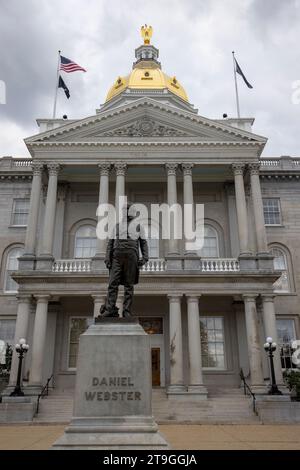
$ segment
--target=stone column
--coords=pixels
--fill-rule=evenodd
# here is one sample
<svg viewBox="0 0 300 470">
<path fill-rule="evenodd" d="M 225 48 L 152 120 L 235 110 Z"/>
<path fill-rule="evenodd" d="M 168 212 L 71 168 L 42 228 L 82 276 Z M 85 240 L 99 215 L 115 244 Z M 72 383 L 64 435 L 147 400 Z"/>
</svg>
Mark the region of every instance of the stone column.
<svg viewBox="0 0 300 470">
<path fill-rule="evenodd" d="M 184 204 L 184 212 L 186 206 L 192 207 L 192 216 L 191 220 L 186 220 L 192 230 L 195 230 L 195 212 L 193 192 L 192 169 L 194 165 L 191 163 L 184 163 L 180 166 L 182 166 L 183 172 L 183 182 Z M 189 250 L 187 246 L 188 241 L 189 240 L 185 239 L 185 255 L 193 257 L 197 256 L 196 250 Z M 195 269 L 199 269 L 198 261 L 196 261 Z M 187 268 L 192 268 L 189 261 Z"/>
<path fill-rule="evenodd" d="M 43 163 L 32 163 L 31 165 L 33 172 L 32 186 L 31 191 L 29 213 L 26 233 L 24 254 L 34 256 L 36 251 L 35 250 L 36 237 L 38 220 L 39 209 L 41 196 L 42 175 L 43 171 Z"/>
<path fill-rule="evenodd" d="M 232 165 L 233 170 L 234 174 L 235 192 L 236 206 L 237 215 L 238 229 L 240 249 L 240 255 L 249 255 L 250 253 L 248 242 L 248 221 L 246 201 L 244 183 L 244 179 L 243 175 L 245 166 L 241 163 L 237 163 Z"/>
<path fill-rule="evenodd" d="M 52 262 L 53 256 L 53 242 L 54 236 L 55 220 L 57 197 L 57 187 L 58 175 L 60 167 L 58 164 L 47 164 L 49 176 L 44 219 L 44 224 L 42 238 L 42 248 L 40 256 L 42 262 L 38 263 L 38 268 L 43 269 L 43 268 L 48 269 L 50 268 L 49 261 Z M 43 261 L 47 261 L 44 264 Z"/>
<path fill-rule="evenodd" d="M 166 163 L 167 179 L 167 202 L 170 207 L 177 203 L 177 189 L 176 176 L 176 172 L 178 165 L 174 163 Z M 168 245 L 168 256 L 179 255 L 179 251 L 178 240 L 174 236 L 174 228 L 171 223 L 171 228 L 170 232 L 171 236 Z"/>
<path fill-rule="evenodd" d="M 188 330 L 189 359 L 189 381 L 188 392 L 199 395 L 203 398 L 207 398 L 207 390 L 203 385 L 202 362 L 201 358 L 202 354 L 201 349 L 200 323 L 199 312 L 199 296 L 187 296 Z"/>
<path fill-rule="evenodd" d="M 170 342 L 170 383 L 167 394 L 170 395 L 184 392 L 185 388 L 183 378 L 183 359 L 182 336 L 181 302 L 181 294 L 168 294 L 169 302 L 169 320 Z"/>
<path fill-rule="evenodd" d="M 245 312 L 246 328 L 248 348 L 249 364 L 251 379 L 252 388 L 254 387 L 264 390 L 264 383 L 262 367 L 261 346 L 259 335 L 259 331 L 257 314 L 256 305 L 256 295 L 245 294 L 243 296 L 245 307 Z"/>
<path fill-rule="evenodd" d="M 265 224 L 264 218 L 263 205 L 260 182 L 259 175 L 260 163 L 251 163 L 249 166 L 250 173 L 251 189 L 252 202 L 254 214 L 254 218 L 257 244 L 258 254 L 268 254 L 269 252 L 267 244 L 267 240 Z"/>
<path fill-rule="evenodd" d="M 93 314 L 94 318 L 98 317 L 100 314 L 100 308 L 104 303 L 105 305 L 106 298 L 106 294 L 102 293 L 104 294 L 96 295 L 92 295 L 92 297 L 94 301 L 94 310 Z"/>
<path fill-rule="evenodd" d="M 114 165 L 116 174 L 116 178 L 115 199 L 115 205 L 117 217 L 118 219 L 119 207 L 119 199 L 121 196 L 125 196 L 125 180 L 126 170 L 127 166 L 126 163 L 119 162 Z"/>
<path fill-rule="evenodd" d="M 277 343 L 277 348 L 274 354 L 274 365 L 276 380 L 277 384 L 283 384 L 283 379 L 281 363 L 280 354 L 280 349 L 278 345 L 277 329 L 276 324 L 276 318 L 274 304 L 274 297 L 276 296 L 271 295 L 262 296 L 262 304 L 263 308 L 262 311 L 264 327 L 265 336 L 264 341 L 265 342 L 267 337 L 272 337 L 273 341 Z"/>
<path fill-rule="evenodd" d="M 110 164 L 106 163 L 102 163 L 98 165 L 100 171 L 99 194 L 99 205 L 103 204 L 107 204 L 109 201 L 109 182 Z M 106 249 L 106 239 L 97 239 L 97 248 L 96 257 L 104 258 Z"/>
<path fill-rule="evenodd" d="M 30 312 L 31 295 L 17 295 L 18 302 L 17 313 L 17 317 L 15 331 L 14 341 L 14 345 L 18 343 L 21 338 L 28 340 L 28 328 Z M 13 387 L 16 383 L 17 379 L 18 364 L 19 362 L 17 354 L 14 348 L 13 353 L 10 375 L 9 386 Z"/>
<path fill-rule="evenodd" d="M 48 303 L 50 296 L 48 295 L 38 295 L 34 297 L 36 297 L 37 301 L 35 318 L 33 334 L 32 357 L 30 370 L 29 387 L 40 389 L 43 384 L 43 371 L 44 353 L 46 338 L 47 326 Z"/>
</svg>

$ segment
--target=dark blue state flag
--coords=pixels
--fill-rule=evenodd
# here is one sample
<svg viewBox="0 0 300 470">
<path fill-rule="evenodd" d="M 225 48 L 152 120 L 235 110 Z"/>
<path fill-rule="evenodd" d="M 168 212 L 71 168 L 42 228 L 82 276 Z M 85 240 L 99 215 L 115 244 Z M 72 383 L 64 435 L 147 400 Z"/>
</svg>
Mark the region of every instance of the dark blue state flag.
<svg viewBox="0 0 300 470">
<path fill-rule="evenodd" d="M 64 90 L 65 94 L 68 99 L 70 98 L 70 93 L 68 88 L 63 80 L 61 76 L 59 76 L 58 88 L 62 88 Z"/>
<path fill-rule="evenodd" d="M 252 89 L 253 87 L 248 81 L 245 76 L 240 67 L 236 59 L 234 57 L 236 68 L 236 72 L 241 76 L 242 76 L 243 79 L 248 88 Z"/>
</svg>

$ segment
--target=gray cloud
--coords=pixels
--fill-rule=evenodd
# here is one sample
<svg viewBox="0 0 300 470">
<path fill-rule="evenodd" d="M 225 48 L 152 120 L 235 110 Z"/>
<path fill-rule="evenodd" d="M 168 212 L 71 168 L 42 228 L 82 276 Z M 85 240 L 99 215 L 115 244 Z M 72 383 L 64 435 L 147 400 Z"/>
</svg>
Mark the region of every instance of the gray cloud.
<svg viewBox="0 0 300 470">
<path fill-rule="evenodd" d="M 199 113 L 208 117 L 221 117 L 223 112 L 235 116 L 234 88 L 231 51 L 236 50 L 237 57 L 244 72 L 255 88 L 249 91 L 239 79 L 240 102 L 243 115 L 256 117 L 255 131 L 270 138 L 265 153 L 269 155 L 288 154 L 299 154 L 298 136 L 299 132 L 300 106 L 291 104 L 292 82 L 300 79 L 300 59 L 299 38 L 300 0 L 294 0 L 186 0 L 139 0 L 133 0 L 108 2 L 103 0 L 12 0 L 8 2 L 0 0 L 1 15 L 0 20 L 0 79 L 7 83 L 7 105 L 0 105 L 0 154 L 26 155 L 27 151 L 23 143 L 23 138 L 36 132 L 35 117 L 51 117 L 55 84 L 58 49 L 87 69 L 87 73 L 63 74 L 71 93 L 71 98 L 68 102 L 60 89 L 58 103 L 58 117 L 65 113 L 74 118 L 94 114 L 95 110 L 105 99 L 107 91 L 117 76 L 126 74 L 130 71 L 134 57 L 134 49 L 140 44 L 139 27 L 146 22 L 154 27 L 153 43 L 160 49 L 160 58 L 165 72 L 176 76 L 184 86 L 192 103 L 199 109 Z"/>
</svg>

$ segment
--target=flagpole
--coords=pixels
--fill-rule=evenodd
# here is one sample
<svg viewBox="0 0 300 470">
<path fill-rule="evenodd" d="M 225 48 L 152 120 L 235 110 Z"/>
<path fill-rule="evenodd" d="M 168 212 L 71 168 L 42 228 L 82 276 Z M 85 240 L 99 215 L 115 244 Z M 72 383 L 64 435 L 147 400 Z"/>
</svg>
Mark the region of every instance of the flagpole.
<svg viewBox="0 0 300 470">
<path fill-rule="evenodd" d="M 59 77 L 60 65 L 61 61 L 60 56 L 61 52 L 59 49 L 58 53 L 58 57 L 57 72 L 56 82 L 55 93 L 54 101 L 53 112 L 53 119 L 55 119 L 56 115 L 56 111 L 57 97 L 58 91 Z"/>
<path fill-rule="evenodd" d="M 234 51 L 232 51 L 233 59 L 234 74 L 235 86 L 236 100 L 237 114 L 239 120 L 240 118 L 240 108 L 239 99 L 238 88 L 236 72 L 236 65 Z"/>
</svg>

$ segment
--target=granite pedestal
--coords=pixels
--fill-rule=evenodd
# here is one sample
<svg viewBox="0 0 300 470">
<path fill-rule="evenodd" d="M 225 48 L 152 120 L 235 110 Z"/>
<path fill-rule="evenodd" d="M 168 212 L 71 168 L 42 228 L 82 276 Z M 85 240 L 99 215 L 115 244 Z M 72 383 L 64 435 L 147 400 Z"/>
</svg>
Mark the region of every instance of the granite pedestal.
<svg viewBox="0 0 300 470">
<path fill-rule="evenodd" d="M 102 319 L 89 327 L 87 331 L 80 336 L 75 391 L 73 417 L 63 436 L 54 443 L 53 449 L 167 449 L 168 445 L 164 438 L 160 435 L 152 415 L 151 397 L 152 392 L 150 343 L 149 337 L 135 319 L 108 319 Z"/>
</svg>

